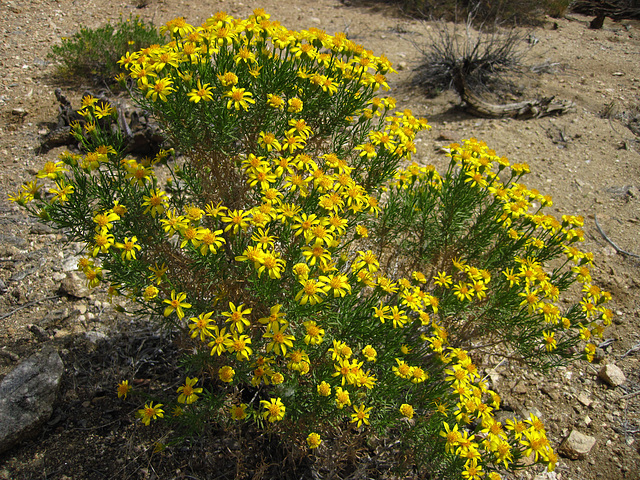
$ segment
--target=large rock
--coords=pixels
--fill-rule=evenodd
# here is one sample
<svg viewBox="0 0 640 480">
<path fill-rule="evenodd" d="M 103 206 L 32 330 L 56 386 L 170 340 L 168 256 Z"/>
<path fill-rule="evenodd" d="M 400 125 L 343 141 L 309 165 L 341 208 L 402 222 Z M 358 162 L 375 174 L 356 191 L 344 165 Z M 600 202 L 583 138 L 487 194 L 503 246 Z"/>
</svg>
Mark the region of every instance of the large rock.
<svg viewBox="0 0 640 480">
<path fill-rule="evenodd" d="M 626 380 L 625 376 L 621 369 L 614 364 L 607 364 L 602 367 L 598 373 L 598 377 L 610 386 L 615 388 L 623 384 Z"/>
<path fill-rule="evenodd" d="M 62 375 L 64 371 L 64 365 L 58 353 L 52 348 L 45 348 L 40 352 L 28 358 L 7 374 L 0 384 L 0 453 L 4 452 L 17 443 L 35 435 L 46 421 L 50 418 Z"/>
<path fill-rule="evenodd" d="M 62 280 L 60 285 L 59 292 L 76 298 L 85 298 L 89 296 L 90 292 L 86 285 L 86 279 L 82 279 L 76 272 L 68 272 L 66 277 Z"/>
<path fill-rule="evenodd" d="M 576 430 L 572 430 L 568 437 L 561 443 L 558 449 L 559 454 L 567 458 L 574 460 L 582 459 L 586 457 L 596 442 L 596 438 L 583 434 Z"/>
</svg>

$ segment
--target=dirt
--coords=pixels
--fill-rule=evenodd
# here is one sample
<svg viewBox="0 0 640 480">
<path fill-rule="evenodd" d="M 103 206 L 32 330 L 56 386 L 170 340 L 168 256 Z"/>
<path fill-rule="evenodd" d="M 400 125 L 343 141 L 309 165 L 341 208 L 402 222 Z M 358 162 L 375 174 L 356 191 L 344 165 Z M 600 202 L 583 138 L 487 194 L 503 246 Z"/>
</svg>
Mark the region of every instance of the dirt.
<svg viewBox="0 0 640 480">
<path fill-rule="evenodd" d="M 178 0 L 114 1 L 37 0 L 1 1 L 0 52 L 0 226 L 0 377 L 47 342 L 57 346 L 67 368 L 53 416 L 38 436 L 0 456 L 0 479 L 199 478 L 278 478 L 286 468 L 264 464 L 265 456 L 256 452 L 266 445 L 247 445 L 237 438 L 221 438 L 220 432 L 207 432 L 199 442 L 188 442 L 153 453 L 156 442 L 167 442 L 163 428 L 140 428 L 132 417 L 139 403 L 116 399 L 115 386 L 122 378 L 137 378 L 136 388 L 149 392 L 174 387 L 180 379 L 167 371 L 177 354 L 171 342 L 133 317 L 116 311 L 103 290 L 78 298 L 58 290 L 80 246 L 65 243 L 64 236 L 39 225 L 6 199 L 47 160 L 54 160 L 63 148 L 39 154 L 39 141 L 57 114 L 56 87 L 77 102 L 85 86 L 59 84 L 47 56 L 50 46 L 84 26 L 95 27 L 132 13 L 159 25 L 179 15 L 198 25 L 218 10 L 243 18 L 258 6 L 291 29 L 321 28 L 330 33 L 342 31 L 377 54 L 385 54 L 400 70 L 389 82 L 399 105 L 427 118 L 434 129 L 419 138 L 416 161 L 442 166 L 446 160 L 440 148 L 451 142 L 476 136 L 514 162 L 528 162 L 532 172 L 525 183 L 553 197 L 553 214 L 578 214 L 585 217 L 585 249 L 595 253 L 594 282 L 613 294 L 615 321 L 606 332 L 595 364 L 580 362 L 547 375 L 526 373 L 506 364 L 499 365 L 494 381 L 505 402 L 520 411 L 537 412 L 545 423 L 554 448 L 574 429 L 596 438 L 596 445 L 584 460 L 561 459 L 554 473 L 533 472 L 513 474 L 512 479 L 536 478 L 541 480 L 640 479 L 640 395 L 631 395 L 640 391 L 640 243 L 640 137 L 627 126 L 640 109 L 640 22 L 606 20 L 601 30 L 588 30 L 590 18 L 571 14 L 526 31 L 533 45 L 526 59 L 527 64 L 551 66 L 542 73 L 529 73 L 523 84 L 523 98 L 549 96 L 575 102 L 573 111 L 563 116 L 524 120 L 474 118 L 457 107 L 458 99 L 451 91 L 430 99 L 409 81 L 421 57 L 418 47 L 429 40 L 440 25 L 409 19 L 380 4 L 349 4 L 331 0 L 243 3 L 226 0 L 187 2 Z M 606 362 L 618 365 L 627 377 L 622 387 L 609 388 L 595 374 Z M 292 466 L 296 479 L 310 476 L 305 462 Z M 377 478 L 371 469 L 367 475 L 351 471 L 352 478 Z M 260 457 L 264 465 L 250 463 Z"/>
</svg>

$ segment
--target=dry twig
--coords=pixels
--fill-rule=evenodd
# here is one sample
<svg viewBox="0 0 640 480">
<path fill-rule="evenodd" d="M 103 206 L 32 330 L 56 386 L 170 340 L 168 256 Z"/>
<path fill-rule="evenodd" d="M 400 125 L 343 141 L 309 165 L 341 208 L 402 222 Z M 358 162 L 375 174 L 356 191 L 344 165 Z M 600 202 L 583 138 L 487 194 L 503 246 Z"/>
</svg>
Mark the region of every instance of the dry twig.
<svg viewBox="0 0 640 480">
<path fill-rule="evenodd" d="M 604 232 L 599 224 L 597 219 L 597 215 L 594 215 L 595 224 L 599 232 L 603 237 L 616 251 L 616 252 L 627 256 L 631 256 L 636 258 L 640 258 L 640 255 L 635 254 L 624 250 L 617 246 Z"/>
<path fill-rule="evenodd" d="M 0 320 L 2 320 L 8 317 L 21 310 L 37 304 L 45 301 L 60 298 L 60 295 L 53 295 L 55 296 L 47 297 L 42 299 L 29 302 L 15 309 L 8 313 L 1 316 L 0 315 Z"/>
</svg>

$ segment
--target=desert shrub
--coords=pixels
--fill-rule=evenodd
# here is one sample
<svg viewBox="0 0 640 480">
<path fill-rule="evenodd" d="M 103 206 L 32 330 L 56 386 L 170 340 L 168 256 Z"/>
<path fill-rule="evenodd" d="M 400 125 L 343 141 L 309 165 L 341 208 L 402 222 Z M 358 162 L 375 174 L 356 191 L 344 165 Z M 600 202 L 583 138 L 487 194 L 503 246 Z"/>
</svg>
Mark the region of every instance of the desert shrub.
<svg viewBox="0 0 640 480">
<path fill-rule="evenodd" d="M 427 94 L 433 96 L 454 87 L 456 82 L 462 77 L 469 86 L 476 90 L 490 89 L 499 91 L 513 88 L 511 79 L 514 75 L 522 72 L 523 59 L 531 46 L 526 43 L 527 34 L 514 29 L 494 29 L 488 30 L 481 26 L 477 29 L 473 28 L 474 18 L 469 16 L 462 32 L 458 24 L 450 26 L 440 21 L 428 40 L 421 45 L 416 45 L 422 55 L 422 60 L 419 66 L 415 68 L 414 83 L 424 88 Z"/>
<path fill-rule="evenodd" d="M 61 45 L 52 46 L 49 58 L 59 63 L 58 75 L 66 80 L 76 81 L 83 79 L 98 85 L 110 85 L 115 83 L 114 78 L 119 72 L 118 60 L 129 51 L 136 51 L 154 44 L 161 44 L 165 42 L 166 38 L 158 32 L 157 28 L 152 24 L 130 15 L 126 20 L 122 18 L 114 24 L 109 23 L 96 29 L 82 28 L 70 38 L 63 38 Z"/>
<path fill-rule="evenodd" d="M 179 18 L 165 24 L 173 40 L 169 43 L 122 57 L 132 98 L 158 118 L 181 157 L 164 150 L 151 160 L 126 158 L 100 135 L 111 127 L 98 122 L 90 132 L 75 132 L 88 151 L 82 155 L 63 153 L 58 162 L 50 162 L 11 199 L 87 247 L 79 265 L 90 286 L 108 285 L 111 295 L 129 298 L 132 312 L 149 316 L 174 333 L 184 353 L 184 384 L 159 398 L 144 397 L 138 415 L 143 425 L 161 419 L 195 434 L 213 425 L 233 426 L 250 422 L 296 452 L 306 448 L 319 457 L 332 454 L 323 444 L 347 437 L 398 438 L 403 448 L 398 463 L 407 468 L 415 466 L 433 478 L 501 479 L 501 473 L 523 467 L 527 457 L 552 469 L 557 461 L 539 418 L 495 420 L 501 399 L 480 375 L 473 351 L 523 359 L 543 368 L 576 357 L 592 357 L 595 349 L 589 336 L 599 336 L 612 315 L 605 305 L 610 296 L 590 283 L 591 254 L 580 251 L 582 218 L 568 216 L 559 221 L 542 211 L 552 200 L 518 182 L 528 171 L 526 164 L 512 164 L 475 139 L 450 146 L 450 167 L 441 175 L 433 168 L 410 163 L 416 133 L 429 128 L 426 121 L 396 107 L 395 99 L 376 94 L 389 88 L 384 74 L 393 71 L 389 62 L 340 34 L 330 35 L 316 29 L 290 31 L 259 10 L 243 21 L 219 12 L 197 29 Z M 110 107 L 88 97 L 83 100 L 85 116 L 115 121 Z M 583 285 L 581 303 L 560 303 L 571 285 Z M 162 185 L 155 171 L 160 162 L 167 165 L 172 178 Z M 125 398 L 132 388 L 127 378 L 117 388 Z"/>
<path fill-rule="evenodd" d="M 566 12 L 571 0 L 524 0 L 520 1 L 508 0 L 491 1 L 487 0 L 382 0 L 386 3 L 398 4 L 404 13 L 415 17 L 426 19 L 437 19 L 455 21 L 466 18 L 471 14 L 478 23 L 504 23 L 524 25 L 538 24 L 544 20 L 544 15 L 549 15 L 553 17 L 561 17 Z"/>
</svg>

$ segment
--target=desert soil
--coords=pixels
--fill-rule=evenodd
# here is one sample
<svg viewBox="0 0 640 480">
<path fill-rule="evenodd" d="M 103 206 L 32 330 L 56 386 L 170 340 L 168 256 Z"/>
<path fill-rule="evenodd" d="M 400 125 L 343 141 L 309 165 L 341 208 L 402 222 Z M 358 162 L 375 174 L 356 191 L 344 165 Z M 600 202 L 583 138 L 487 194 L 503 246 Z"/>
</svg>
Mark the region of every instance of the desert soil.
<svg viewBox="0 0 640 480">
<path fill-rule="evenodd" d="M 606 20 L 602 30 L 588 30 L 589 18 L 572 14 L 560 19 L 549 19 L 529 32 L 533 44 L 525 63 L 550 66 L 541 73 L 532 73 L 523 80 L 522 97 L 553 96 L 576 103 L 574 109 L 566 115 L 527 120 L 474 118 L 456 107 L 458 100 L 452 91 L 428 99 L 420 88 L 411 85 L 412 71 L 422 60 L 418 47 L 427 43 L 440 24 L 412 20 L 381 4 L 346 4 L 335 0 L 242 2 L 226 0 L 151 0 L 147 1 L 3 0 L 0 4 L 0 72 L 0 377 L 45 344 L 56 345 L 67 369 L 52 418 L 37 437 L 0 456 L 0 479 L 212 478 L 276 478 L 273 467 L 250 465 L 237 439 L 213 448 L 190 442 L 153 454 L 153 443 L 164 440 L 165 431 L 136 426 L 132 414 L 141 405 L 116 399 L 115 386 L 121 378 L 138 378 L 138 389 L 173 388 L 178 380 L 162 370 L 175 356 L 175 346 L 134 318 L 116 312 L 103 291 L 77 294 L 80 298 L 59 291 L 60 284 L 77 259 L 80 246 L 65 243 L 64 236 L 29 219 L 6 198 L 48 160 L 55 160 L 64 147 L 40 154 L 40 139 L 57 115 L 56 86 L 77 103 L 86 86 L 58 84 L 54 77 L 55 67 L 47 57 L 50 46 L 84 26 L 95 27 L 132 13 L 159 25 L 179 15 L 198 25 L 219 9 L 242 19 L 259 6 L 291 29 L 321 28 L 330 33 L 342 31 L 377 54 L 385 54 L 400 70 L 389 82 L 399 105 L 427 118 L 434 129 L 421 135 L 416 161 L 442 166 L 445 161 L 441 146 L 475 136 L 515 162 L 528 162 L 533 172 L 525 183 L 554 198 L 553 214 L 578 214 L 585 217 L 585 249 L 595 253 L 594 282 L 613 294 L 614 324 L 606 331 L 596 364 L 579 362 L 545 376 L 521 371 L 516 365 L 501 364 L 493 378 L 506 404 L 519 412 L 536 412 L 547 425 L 549 436 L 555 448 L 573 428 L 596 438 L 596 445 L 584 460 L 561 459 L 554 473 L 531 472 L 516 474 L 514 478 L 640 480 L 640 395 L 631 395 L 640 391 L 640 242 L 640 131 L 628 128 L 629 120 L 640 113 L 640 22 Z M 618 365 L 626 375 L 626 383 L 616 388 L 607 387 L 595 374 L 605 362 Z M 351 472 L 352 478 L 376 478 L 374 473 Z M 311 476 L 298 466 L 298 478 Z"/>
</svg>

